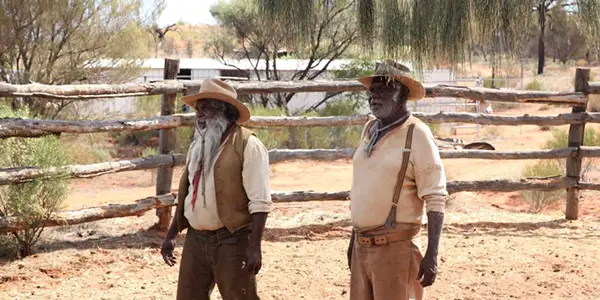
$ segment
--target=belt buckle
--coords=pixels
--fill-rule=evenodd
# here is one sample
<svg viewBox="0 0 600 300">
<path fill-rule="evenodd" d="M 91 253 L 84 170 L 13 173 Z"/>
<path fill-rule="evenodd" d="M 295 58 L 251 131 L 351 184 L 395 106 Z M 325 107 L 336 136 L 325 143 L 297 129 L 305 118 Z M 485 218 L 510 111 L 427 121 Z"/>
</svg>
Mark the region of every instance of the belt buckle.
<svg viewBox="0 0 600 300">
<path fill-rule="evenodd" d="M 215 234 L 208 237 L 209 242 L 214 243 L 216 242 L 216 244 L 220 244 L 219 234 Z"/>
</svg>

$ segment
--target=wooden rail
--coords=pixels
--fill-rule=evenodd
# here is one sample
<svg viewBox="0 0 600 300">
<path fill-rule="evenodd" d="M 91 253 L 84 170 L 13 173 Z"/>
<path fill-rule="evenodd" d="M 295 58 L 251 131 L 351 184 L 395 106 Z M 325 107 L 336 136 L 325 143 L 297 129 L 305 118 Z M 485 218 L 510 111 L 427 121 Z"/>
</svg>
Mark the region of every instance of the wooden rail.
<svg viewBox="0 0 600 300">
<path fill-rule="evenodd" d="M 15 184 L 29 182 L 36 179 L 45 180 L 72 178 L 91 178 L 114 173 L 138 170 L 146 170 L 164 167 L 181 166 L 185 164 L 186 154 L 174 154 L 172 155 L 156 155 L 140 158 L 83 165 L 70 165 L 43 169 L 35 167 L 28 167 L 0 169 L 0 185 Z M 589 147 L 581 146 L 579 150 L 575 147 L 558 149 L 542 150 L 504 151 L 474 150 L 439 150 L 440 156 L 444 159 L 478 159 L 503 160 L 562 159 L 572 157 L 600 157 L 600 147 Z M 339 159 L 351 159 L 356 149 L 347 148 L 345 149 L 277 149 L 269 150 L 269 160 L 271 164 L 300 159 L 312 160 L 331 161 Z"/>
<path fill-rule="evenodd" d="M 150 210 L 175 206 L 176 192 L 163 195 L 147 197 L 136 201 L 132 204 L 113 204 L 105 206 L 58 212 L 45 221 L 46 227 L 71 225 L 106 219 L 133 216 L 140 216 Z M 509 192 L 524 190 L 530 190 L 549 191 L 576 187 L 579 189 L 600 190 L 600 184 L 590 183 L 577 183 L 575 179 L 565 178 L 556 178 L 554 179 L 489 180 L 475 181 L 454 181 L 447 184 L 448 190 L 451 194 L 459 192 L 472 191 Z M 322 201 L 344 201 L 349 199 L 349 191 L 331 192 L 297 191 L 292 192 L 273 192 L 271 196 L 274 203 L 289 202 Z M 6 218 L 0 217 L 0 232 L 10 232 L 22 229 L 26 225 L 17 218 L 11 217 Z"/>
<path fill-rule="evenodd" d="M 168 224 L 175 194 L 170 194 L 173 166 L 184 164 L 185 154 L 172 154 L 174 143 L 174 128 L 182 126 L 193 126 L 194 114 L 173 115 L 176 93 L 195 93 L 203 83 L 198 81 L 174 81 L 178 64 L 176 60 L 166 60 L 165 80 L 151 83 L 110 85 L 99 84 L 54 86 L 35 84 L 22 85 L 0 84 L 0 97 L 32 97 L 79 100 L 155 95 L 162 95 L 161 117 L 127 120 L 83 121 L 0 119 L 0 138 L 19 137 L 36 137 L 51 134 L 160 130 L 160 154 L 152 157 L 87 165 L 78 165 L 44 169 L 32 167 L 9 169 L 0 169 L 0 184 L 12 184 L 26 182 L 36 179 L 69 178 L 89 178 L 116 172 L 160 168 L 155 196 L 142 199 L 127 205 L 112 205 L 75 211 L 59 212 L 47 221 L 48 226 L 80 223 L 109 218 L 140 215 L 149 210 L 156 209 L 160 220 L 159 228 L 165 229 Z M 600 157 L 600 147 L 583 147 L 583 134 L 586 123 L 600 123 L 600 113 L 585 113 L 589 94 L 600 94 L 600 82 L 589 82 L 589 69 L 578 68 L 576 72 L 576 90 L 572 92 L 516 91 L 441 85 L 426 86 L 426 97 L 449 97 L 483 101 L 518 103 L 538 103 L 573 106 L 572 112 L 555 116 L 511 116 L 459 113 L 440 113 L 436 114 L 414 113 L 415 116 L 428 123 L 441 123 L 450 122 L 486 125 L 525 125 L 552 126 L 569 125 L 569 146 L 564 149 L 520 151 L 440 150 L 440 156 L 445 159 L 566 159 L 566 178 L 538 179 L 463 181 L 448 182 L 448 192 L 475 191 L 510 192 L 524 189 L 546 191 L 566 188 L 567 198 L 566 219 L 578 218 L 578 194 L 581 189 L 600 190 L 600 185 L 580 182 L 582 157 Z M 239 94 L 252 94 L 318 92 L 356 92 L 365 91 L 365 87 L 355 80 L 323 81 L 231 82 Z M 362 126 L 370 117 L 360 116 L 317 117 L 253 117 L 246 125 L 251 128 L 335 126 Z M 329 149 L 295 150 L 272 150 L 269 154 L 272 163 L 295 159 L 314 159 L 327 160 L 352 158 L 354 149 Z M 274 202 L 326 200 L 346 200 L 349 195 L 348 191 L 336 192 L 299 192 L 272 193 Z M 0 232 L 19 230 L 23 225 L 16 217 L 0 218 Z"/>
<path fill-rule="evenodd" d="M 165 80 L 164 81 L 149 83 L 108 85 L 104 84 L 74 85 L 48 85 L 36 84 L 16 85 L 0 83 L 0 97 L 37 97 L 49 99 L 60 99 L 81 100 L 139 96 L 183 93 L 189 90 L 198 90 L 202 82 L 196 81 L 187 81 Z M 562 92 L 536 91 L 512 91 L 483 88 L 477 88 L 441 85 L 425 86 L 426 97 L 451 97 L 475 100 L 480 100 L 503 102 L 528 103 L 540 103 L 579 106 L 585 106 L 587 102 L 587 94 L 579 92 L 568 93 Z M 367 91 L 357 80 L 339 80 L 337 81 L 278 81 L 268 82 L 262 81 L 230 82 L 236 89 L 239 94 L 293 93 L 310 92 L 348 92 Z M 597 87 L 593 84 L 591 91 L 596 91 Z"/>
<path fill-rule="evenodd" d="M 183 126 L 193 126 L 195 116 L 191 114 L 176 114 L 172 115 L 147 118 L 93 121 L 45 120 L 9 118 L 0 119 L 0 138 L 15 137 L 36 137 L 53 134 L 68 133 L 80 134 L 85 133 L 116 132 L 128 132 L 175 128 Z M 554 115 L 534 116 L 528 115 L 510 116 L 468 113 L 416 113 L 412 114 L 426 123 L 468 123 L 484 125 L 509 126 L 529 125 L 548 126 L 556 126 L 589 123 L 600 123 L 600 113 L 569 113 Z M 244 126 L 251 128 L 262 128 L 289 127 L 293 126 L 302 127 L 361 126 L 365 124 L 371 116 L 362 115 L 354 116 L 308 117 L 267 117 L 253 116 Z"/>
</svg>

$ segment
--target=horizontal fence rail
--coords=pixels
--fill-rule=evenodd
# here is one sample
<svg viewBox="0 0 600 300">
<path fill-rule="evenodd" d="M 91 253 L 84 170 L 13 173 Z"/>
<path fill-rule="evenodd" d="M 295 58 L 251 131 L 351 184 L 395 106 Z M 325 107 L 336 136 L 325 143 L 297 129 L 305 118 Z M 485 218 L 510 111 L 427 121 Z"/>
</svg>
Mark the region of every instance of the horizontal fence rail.
<svg viewBox="0 0 600 300">
<path fill-rule="evenodd" d="M 148 197 L 136 201 L 132 204 L 112 204 L 105 206 L 58 212 L 45 221 L 46 227 L 72 225 L 106 219 L 133 216 L 141 216 L 147 211 L 163 207 L 175 206 L 176 193 L 162 195 Z M 469 191 L 510 192 L 525 190 L 550 191 L 571 188 L 576 188 L 584 190 L 600 190 L 600 184 L 584 182 L 578 183 L 573 178 L 559 177 L 547 179 L 505 179 L 470 181 L 451 181 L 447 183 L 447 189 L 450 194 Z M 328 192 L 300 191 L 292 192 L 273 192 L 271 196 L 274 203 L 316 201 L 348 201 L 350 191 Z M 23 229 L 24 223 L 13 217 L 0 217 L 0 232 L 11 232 Z"/>
<path fill-rule="evenodd" d="M 156 155 L 128 160 L 123 160 L 83 165 L 70 165 L 50 168 L 24 167 L 16 168 L 0 169 L 0 185 L 5 185 L 29 182 L 36 179 L 45 180 L 60 178 L 91 178 L 113 173 L 140 170 L 148 170 L 163 167 L 181 166 L 185 164 L 186 154 L 175 154 L 171 155 Z M 600 147 L 582 147 L 580 148 L 573 147 L 569 148 L 542 150 L 502 151 L 480 150 L 439 150 L 442 159 L 479 159 L 504 160 L 562 159 L 575 156 L 584 157 L 600 157 Z M 300 159 L 326 161 L 331 161 L 339 159 L 351 159 L 355 151 L 352 147 L 344 149 L 277 149 L 269 150 L 269 160 L 271 164 Z"/>
<path fill-rule="evenodd" d="M 0 97 L 34 97 L 58 100 L 70 99 L 84 101 L 95 99 L 162 95 L 161 117 L 95 121 L 41 120 L 8 118 L 0 119 L 0 138 L 21 137 L 35 137 L 65 133 L 78 134 L 87 133 L 160 130 L 162 154 L 148 157 L 84 165 L 74 165 L 43 169 L 34 167 L 0 169 L 0 185 L 22 183 L 38 179 L 43 180 L 78 178 L 90 178 L 112 173 L 139 170 L 158 169 L 156 196 L 141 199 L 132 204 L 117 204 L 71 211 L 56 212 L 46 222 L 46 227 L 82 223 L 105 219 L 132 216 L 140 216 L 153 208 L 170 216 L 169 207 L 174 205 L 177 194 L 171 193 L 172 167 L 185 165 L 186 154 L 170 154 L 174 143 L 174 128 L 194 125 L 195 114 L 173 114 L 176 94 L 183 93 L 188 95 L 198 91 L 203 81 L 179 81 L 165 72 L 165 80 L 148 83 L 133 84 L 47 85 L 38 84 L 16 85 L 0 83 Z M 526 159 L 564 159 L 566 163 L 566 177 L 547 178 L 504 179 L 448 182 L 447 189 L 450 194 L 468 191 L 511 192 L 525 190 L 549 191 L 563 189 L 567 191 L 567 207 L 565 215 L 567 219 L 576 219 L 578 214 L 579 189 L 600 190 L 600 184 L 581 182 L 581 160 L 585 157 L 600 157 L 600 147 L 583 147 L 583 131 L 585 123 L 600 123 L 600 113 L 585 113 L 590 94 L 600 94 L 600 82 L 590 82 L 589 69 L 577 68 L 575 76 L 575 92 L 522 91 L 440 85 L 425 85 L 426 97 L 440 97 L 468 99 L 475 101 L 548 104 L 572 106 L 572 113 L 548 116 L 480 114 L 466 113 L 412 113 L 426 123 L 470 123 L 482 125 L 523 125 L 554 126 L 569 125 L 569 147 L 561 149 L 506 151 L 457 149 L 461 145 L 440 143 L 440 156 L 445 159 L 489 159 L 493 160 Z M 252 94 L 323 92 L 363 92 L 367 89 L 356 80 L 328 81 L 258 81 L 230 82 L 240 95 Z M 359 115 L 351 116 L 311 117 L 255 116 L 245 125 L 251 128 L 357 126 L 363 126 L 372 116 Z M 355 149 L 277 149 L 269 151 L 270 164 L 295 159 L 325 160 L 352 159 Z M 332 192 L 297 191 L 293 192 L 273 192 L 271 196 L 274 202 L 349 200 L 349 191 Z M 15 217 L 0 217 L 0 233 L 21 230 L 25 224 Z M 177 61 L 165 59 L 165 69 L 176 75 Z M 161 228 L 166 228 L 171 217 L 162 217 L 158 214 Z"/>
<path fill-rule="evenodd" d="M 51 99 L 62 99 L 81 100 L 154 95 L 192 92 L 199 89 L 203 81 L 187 81 L 166 80 L 149 83 L 127 84 L 50 85 L 36 84 L 15 85 L 0 82 L 0 97 L 37 97 Z M 512 91 L 484 88 L 477 88 L 441 85 L 430 86 L 425 85 L 426 97 L 452 97 L 483 101 L 527 103 L 539 103 L 581 106 L 586 105 L 587 94 L 579 92 L 524 91 Z M 239 94 L 293 93 L 308 92 L 351 92 L 366 91 L 365 87 L 356 80 L 339 80 L 335 81 L 260 81 L 230 82 Z M 600 83 L 592 82 L 590 86 L 590 92 L 600 92 Z"/>
<path fill-rule="evenodd" d="M 15 137 L 36 137 L 53 134 L 68 133 L 76 134 L 110 132 L 130 132 L 174 128 L 184 126 L 193 126 L 195 121 L 195 114 L 177 114 L 168 116 L 134 119 L 91 121 L 46 120 L 11 118 L 0 119 L 0 138 Z M 550 126 L 590 123 L 600 123 L 600 113 L 567 113 L 555 115 L 532 116 L 527 114 L 515 116 L 466 113 L 424 113 L 416 112 L 412 114 L 426 123 L 469 123 L 482 125 L 511 126 L 527 125 Z M 362 126 L 373 116 L 367 115 L 357 115 L 355 116 L 304 117 L 294 117 L 274 116 L 270 117 L 254 116 L 243 126 L 251 128 L 298 127 Z"/>
</svg>

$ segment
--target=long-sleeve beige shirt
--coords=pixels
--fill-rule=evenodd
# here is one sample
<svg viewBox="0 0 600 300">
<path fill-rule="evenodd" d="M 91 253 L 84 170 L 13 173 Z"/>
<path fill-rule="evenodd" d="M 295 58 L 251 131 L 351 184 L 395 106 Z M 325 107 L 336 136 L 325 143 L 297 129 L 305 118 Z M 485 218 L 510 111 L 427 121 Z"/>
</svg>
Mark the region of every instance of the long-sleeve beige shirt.
<svg viewBox="0 0 600 300">
<path fill-rule="evenodd" d="M 244 188 L 249 199 L 248 209 L 250 214 L 258 212 L 270 212 L 272 204 L 269 182 L 269 158 L 267 149 L 259 139 L 254 136 L 250 136 L 244 150 L 244 158 L 242 174 Z M 191 202 L 193 193 L 193 184 L 189 185 L 188 195 L 185 199 L 184 208 L 184 215 L 188 220 L 191 227 L 197 230 L 215 230 L 224 226 L 218 215 L 216 197 L 214 178 L 214 165 L 224 146 L 222 144 L 216 157 L 213 161 L 213 167 L 205 173 L 206 179 L 205 187 L 206 207 L 204 207 L 204 200 L 202 190 L 202 184 L 198 184 L 196 205 L 193 211 Z M 189 174 L 188 178 L 191 184 L 198 167 L 198 163 L 188 163 L 189 161 L 197 162 L 201 153 L 201 135 L 197 135 L 197 137 L 190 147 L 188 151 L 186 164 L 188 165 Z"/>
<path fill-rule="evenodd" d="M 402 190 L 398 202 L 396 219 L 398 223 L 422 223 L 422 218 L 425 211 L 444 211 L 447 196 L 445 171 L 432 133 L 428 126 L 412 115 L 405 123 L 385 134 L 374 146 L 369 158 L 365 152 L 365 146 L 370 142 L 370 133 L 364 128 L 361 138 L 361 142 L 353 157 L 353 174 L 351 190 L 351 215 L 353 224 L 357 228 L 368 228 L 384 225 L 392 204 L 395 185 L 402 162 L 408 128 L 410 124 L 415 124 L 413 135 L 412 148 Z"/>
</svg>

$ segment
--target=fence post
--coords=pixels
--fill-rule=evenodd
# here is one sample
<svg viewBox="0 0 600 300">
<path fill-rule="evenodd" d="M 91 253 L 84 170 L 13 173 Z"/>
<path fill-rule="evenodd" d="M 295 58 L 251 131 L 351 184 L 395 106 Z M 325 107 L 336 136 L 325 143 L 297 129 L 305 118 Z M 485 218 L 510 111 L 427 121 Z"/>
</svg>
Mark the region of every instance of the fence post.
<svg viewBox="0 0 600 300">
<path fill-rule="evenodd" d="M 156 178 L 156 195 L 160 195 L 170 193 L 171 189 L 173 173 L 173 167 L 159 167 Z M 159 154 L 171 154 L 176 145 L 176 128 L 170 128 L 168 129 L 160 129 L 159 134 Z M 161 111 L 161 116 L 170 115 L 175 114 L 175 105 L 177 94 L 162 94 Z M 156 214 L 159 218 L 156 228 L 161 231 L 165 231 L 168 229 L 171 219 L 172 207 L 166 207 L 164 208 L 158 208 Z M 164 72 L 164 80 L 171 80 L 175 79 L 179 71 L 179 60 L 165 59 Z"/>
<path fill-rule="evenodd" d="M 579 200 L 579 188 L 567 188 L 567 199 L 565 217 L 569 220 L 575 220 L 578 218 Z M 583 145 L 584 134 L 585 130 L 585 123 L 580 124 L 574 124 L 570 125 L 569 130 L 568 147 L 579 147 Z M 577 68 L 575 76 L 575 91 L 578 92 L 588 93 L 589 89 L 590 69 L 586 68 Z M 579 182 L 581 176 L 582 162 L 582 157 L 578 156 L 567 158 L 566 169 L 566 176 L 569 178 L 574 178 Z M 577 106 L 572 107 L 572 113 L 584 113 L 587 107 Z"/>
</svg>

